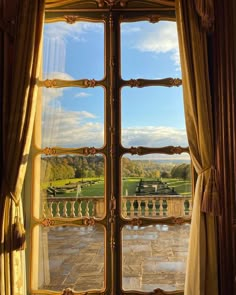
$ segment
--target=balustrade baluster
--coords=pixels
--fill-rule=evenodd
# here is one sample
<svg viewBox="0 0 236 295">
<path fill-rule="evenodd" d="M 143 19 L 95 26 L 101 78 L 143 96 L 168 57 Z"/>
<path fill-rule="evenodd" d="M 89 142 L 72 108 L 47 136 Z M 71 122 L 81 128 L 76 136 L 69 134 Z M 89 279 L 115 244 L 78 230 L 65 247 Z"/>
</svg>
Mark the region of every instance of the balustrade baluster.
<svg viewBox="0 0 236 295">
<path fill-rule="evenodd" d="M 159 210 L 159 215 L 162 216 L 163 216 L 163 200 L 161 197 L 159 200 L 159 207 L 160 205 Z"/>
<path fill-rule="evenodd" d="M 52 218 L 53 216 L 53 202 L 49 201 L 51 202 L 48 202 L 48 210 L 47 215 Z"/>
<path fill-rule="evenodd" d="M 148 216 L 148 210 L 149 212 L 148 204 L 148 200 L 146 199 L 143 201 L 144 205 L 144 216 Z"/>
<path fill-rule="evenodd" d="M 131 200 L 130 203 L 131 203 L 130 210 L 130 215 L 132 218 L 135 214 L 134 213 L 134 204 L 135 200 Z"/>
<path fill-rule="evenodd" d="M 136 200 L 138 201 L 138 209 L 137 207 L 138 212 L 138 216 L 142 216 L 142 212 L 141 201 L 140 199 Z"/>
<path fill-rule="evenodd" d="M 165 199 L 162 198 L 161 201 L 161 209 L 160 207 L 161 211 L 161 216 L 165 216 L 166 215 L 165 208 Z"/>
<path fill-rule="evenodd" d="M 123 216 L 126 217 L 128 216 L 127 205 L 127 199 L 123 199 L 122 202 L 122 208 Z"/>
<path fill-rule="evenodd" d="M 82 201 L 78 201 L 78 217 L 82 217 Z"/>
<path fill-rule="evenodd" d="M 70 201 L 71 206 L 71 210 L 70 217 L 75 217 L 75 201 Z"/>
<path fill-rule="evenodd" d="M 63 217 L 68 217 L 67 212 L 67 203 L 69 202 L 65 201 L 63 203 Z"/>
<path fill-rule="evenodd" d="M 56 217 L 60 217 L 60 201 L 57 201 L 56 204 Z"/>
<path fill-rule="evenodd" d="M 89 217 L 90 216 L 89 211 L 89 202 L 91 201 L 87 200 L 86 201 L 85 214 L 85 216 Z"/>
<path fill-rule="evenodd" d="M 92 200 L 92 216 L 95 217 L 96 215 L 97 201 L 96 200 Z"/>
<path fill-rule="evenodd" d="M 156 212 L 155 208 L 156 210 L 155 205 L 155 199 L 152 199 L 151 202 L 151 208 L 152 206 L 151 211 L 151 216 L 156 216 Z"/>
</svg>

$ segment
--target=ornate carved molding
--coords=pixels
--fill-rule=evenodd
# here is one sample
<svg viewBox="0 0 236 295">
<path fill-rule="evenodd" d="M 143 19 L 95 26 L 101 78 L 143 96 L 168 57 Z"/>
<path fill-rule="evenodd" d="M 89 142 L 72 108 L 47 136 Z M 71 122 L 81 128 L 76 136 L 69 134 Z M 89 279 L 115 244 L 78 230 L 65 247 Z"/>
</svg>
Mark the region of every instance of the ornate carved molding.
<svg viewBox="0 0 236 295">
<path fill-rule="evenodd" d="M 150 86 L 156 86 L 173 87 L 177 87 L 181 85 L 182 85 L 182 80 L 178 78 L 166 78 L 164 79 L 157 79 L 153 80 L 149 79 L 132 79 L 125 81 L 124 79 L 122 82 L 123 86 L 137 87 L 140 88 Z"/>
<path fill-rule="evenodd" d="M 95 225 L 95 221 L 94 218 L 87 218 L 83 219 L 83 224 L 87 226 L 94 226 Z"/>
<path fill-rule="evenodd" d="M 102 8 L 105 6 L 109 7 L 110 8 L 115 7 L 113 6 L 119 5 L 121 7 L 125 7 L 127 4 L 128 0 L 96 0 L 98 4 L 99 7 Z"/>
<path fill-rule="evenodd" d="M 172 155 L 173 154 L 180 154 L 185 152 L 187 153 L 189 152 L 189 148 L 188 147 L 174 146 L 169 146 L 158 148 L 152 148 L 140 146 L 138 147 L 133 147 L 133 146 L 130 148 L 125 150 L 133 155 L 135 154 L 140 155 L 142 155 L 154 153 L 160 153 Z"/>
<path fill-rule="evenodd" d="M 41 151 L 46 155 L 56 155 L 56 149 L 54 148 L 46 147 Z"/>
<path fill-rule="evenodd" d="M 98 149 L 94 147 L 88 147 L 74 148 L 70 148 L 52 147 L 46 147 L 40 151 L 44 154 L 47 155 L 55 155 L 72 154 L 78 154 L 87 156 L 90 155 L 94 155 L 98 153 L 101 153 L 101 149 Z"/>
<path fill-rule="evenodd" d="M 84 86 L 86 87 L 90 87 L 94 88 L 96 85 L 96 81 L 94 79 L 88 80 L 90 79 L 85 79 L 84 82 Z"/>
<path fill-rule="evenodd" d="M 44 218 L 46 219 L 43 219 L 41 223 L 44 227 L 48 227 L 53 226 L 55 225 L 55 221 L 49 218 Z"/>
<path fill-rule="evenodd" d="M 64 15 L 65 21 L 69 24 L 74 24 L 78 19 L 79 21 L 79 16 L 71 15 Z"/>
<path fill-rule="evenodd" d="M 156 23 L 160 21 L 161 19 L 160 15 L 150 15 L 146 18 L 148 19 L 150 23 Z"/>
<path fill-rule="evenodd" d="M 48 79 L 41 81 L 40 79 L 37 84 L 40 87 L 52 88 L 71 87 L 76 87 L 87 88 L 91 87 L 93 88 L 96 86 L 100 85 L 99 82 L 93 79 L 89 80 L 90 79 L 73 80 L 69 80 L 53 79 Z"/>
<path fill-rule="evenodd" d="M 87 156 L 88 155 L 95 155 L 97 153 L 97 149 L 94 147 L 86 147 L 84 148 L 83 149 L 83 154 Z"/>
</svg>

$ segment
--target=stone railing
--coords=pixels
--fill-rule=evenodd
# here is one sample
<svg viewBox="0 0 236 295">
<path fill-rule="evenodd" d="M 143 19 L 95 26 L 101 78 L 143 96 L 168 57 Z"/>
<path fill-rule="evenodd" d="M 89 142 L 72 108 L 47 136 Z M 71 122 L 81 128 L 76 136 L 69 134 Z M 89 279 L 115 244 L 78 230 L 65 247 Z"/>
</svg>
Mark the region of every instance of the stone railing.
<svg viewBox="0 0 236 295">
<path fill-rule="evenodd" d="M 125 217 L 133 217 L 137 216 L 141 217 L 176 216 L 191 216 L 192 210 L 192 200 L 190 196 L 172 195 L 160 195 L 156 196 L 152 195 L 148 195 L 144 196 L 122 196 L 122 215 Z M 99 218 L 103 216 L 104 212 L 104 198 L 102 197 L 56 197 L 49 197 L 44 201 L 43 208 L 43 217 L 62 217 L 66 218 L 71 217 L 71 218 L 82 217 L 95 217 Z"/>
</svg>

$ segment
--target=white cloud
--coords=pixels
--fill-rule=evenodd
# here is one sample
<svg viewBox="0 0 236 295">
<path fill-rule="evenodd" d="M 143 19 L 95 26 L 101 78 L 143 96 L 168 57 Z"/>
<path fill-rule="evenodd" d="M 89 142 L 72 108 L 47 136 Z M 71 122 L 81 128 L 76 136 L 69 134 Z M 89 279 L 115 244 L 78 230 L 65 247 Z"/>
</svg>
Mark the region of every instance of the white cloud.
<svg viewBox="0 0 236 295">
<path fill-rule="evenodd" d="M 43 109 L 47 108 L 49 104 L 53 103 L 52 101 L 56 100 L 61 97 L 63 97 L 63 94 L 66 88 L 47 88 L 43 87 L 42 89 L 43 97 Z M 70 80 L 74 80 L 74 78 L 70 75 L 66 73 L 60 72 L 50 72 L 52 73 L 48 74 L 47 79 L 53 79 Z"/>
<path fill-rule="evenodd" d="M 44 38 L 66 40 L 66 38 L 71 38 L 76 41 L 81 42 L 85 42 L 86 40 L 85 34 L 90 31 L 101 32 L 102 32 L 102 27 L 104 27 L 104 25 L 103 24 L 82 22 L 77 22 L 73 24 L 68 24 L 64 22 L 57 22 L 55 23 L 50 23 L 45 25 L 44 32 Z"/>
<path fill-rule="evenodd" d="M 121 26 L 121 33 L 127 34 L 139 32 L 141 31 L 141 28 L 137 26 L 134 27 L 134 26 L 131 27 L 129 23 L 122 23 Z"/>
<path fill-rule="evenodd" d="M 152 52 L 157 54 L 162 53 L 170 53 L 171 58 L 177 66 L 178 65 L 180 64 L 179 51 L 178 38 L 177 34 L 176 23 L 172 22 L 163 22 L 161 23 L 160 23 L 152 29 L 142 34 L 143 37 L 140 37 L 137 44 L 134 46 L 139 50 L 145 52 Z"/>
<path fill-rule="evenodd" d="M 172 127 L 162 127 L 149 126 L 145 127 L 131 127 L 123 130 L 122 135 L 123 145 L 127 147 L 132 146 L 141 146 L 158 147 L 171 145 L 176 146 L 180 145 L 185 147 L 189 144 L 187 144 L 186 131 L 183 129 L 179 129 Z"/>
<path fill-rule="evenodd" d="M 72 147 L 92 145 L 97 144 L 101 146 L 103 142 L 103 124 L 96 122 L 96 116 L 90 112 L 84 111 L 65 111 L 59 104 L 52 106 L 55 108 L 49 107 L 44 111 L 43 122 L 42 129 L 43 127 L 43 146 L 59 146 L 66 147 L 64 146 Z"/>
<path fill-rule="evenodd" d="M 92 95 L 89 93 L 84 92 L 80 92 L 78 93 L 73 97 L 87 97 Z"/>
<path fill-rule="evenodd" d="M 55 109 L 53 113 L 51 109 L 47 109 L 43 129 L 44 146 L 51 146 L 74 147 L 89 146 L 102 147 L 104 140 L 104 125 L 96 120 L 96 116 L 86 111 L 66 111 L 60 108 L 60 105 L 56 111 Z M 160 127 L 148 126 L 146 127 L 130 127 L 122 130 L 122 142 L 123 146 L 128 147 L 134 146 L 159 147 L 171 145 L 176 146 L 181 146 L 185 147 L 188 146 L 186 135 L 186 131 L 183 129 L 179 129 L 172 127 Z"/>
</svg>

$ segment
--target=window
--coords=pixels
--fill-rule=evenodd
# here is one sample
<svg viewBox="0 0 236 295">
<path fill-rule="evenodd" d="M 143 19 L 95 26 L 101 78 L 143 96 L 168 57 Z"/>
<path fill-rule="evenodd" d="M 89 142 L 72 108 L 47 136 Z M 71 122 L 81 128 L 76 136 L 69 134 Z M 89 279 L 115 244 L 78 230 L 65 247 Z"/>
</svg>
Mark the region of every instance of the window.
<svg viewBox="0 0 236 295">
<path fill-rule="evenodd" d="M 80 2 L 47 10 L 44 34 L 42 77 L 38 84 L 40 88 L 32 149 L 32 191 L 31 234 L 29 260 L 29 278 L 31 294 L 49 294 L 51 290 L 61 294 L 85 292 L 104 294 L 148 292 L 158 289 L 171 292 L 183 290 L 191 208 L 191 175 L 184 121 L 177 39 L 174 11 L 171 7 L 149 1 L 103 1 L 84 3 Z"/>
</svg>

